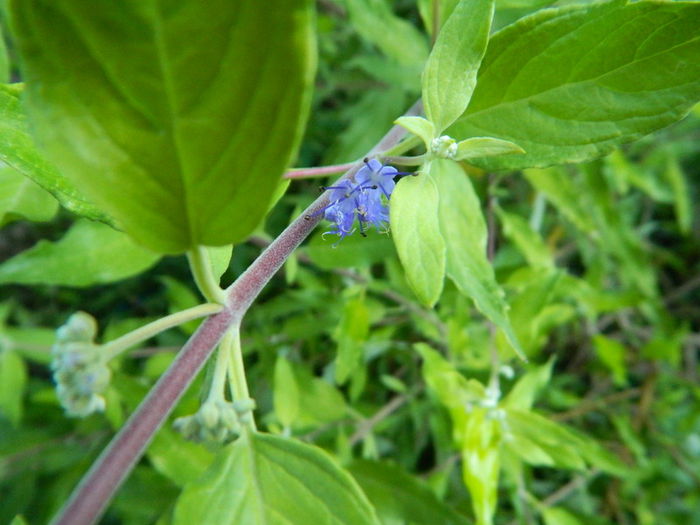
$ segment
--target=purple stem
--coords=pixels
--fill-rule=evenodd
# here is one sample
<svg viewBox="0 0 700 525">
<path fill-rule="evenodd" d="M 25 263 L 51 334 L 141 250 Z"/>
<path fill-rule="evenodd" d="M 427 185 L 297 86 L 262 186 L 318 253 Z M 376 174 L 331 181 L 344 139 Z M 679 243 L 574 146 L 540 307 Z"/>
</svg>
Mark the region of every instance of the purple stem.
<svg viewBox="0 0 700 525">
<path fill-rule="evenodd" d="M 328 203 L 329 194 L 327 190 L 315 201 L 273 241 L 251 265 L 226 291 L 227 296 L 225 309 L 205 320 L 184 346 L 177 357 L 111 442 L 98 458 L 74 490 L 67 502 L 52 522 L 53 525 L 90 525 L 95 523 L 103 513 L 112 497 L 142 455 L 155 434 L 206 361 L 228 328 L 241 320 L 253 301 L 294 250 L 309 234 L 321 219 L 320 214 L 313 215 Z M 405 134 L 405 129 L 395 125 L 377 144 L 369 154 L 383 151 L 397 144 Z M 355 162 L 339 180 L 350 177 L 362 166 L 362 161 Z M 406 115 L 417 115 L 422 107 L 420 100 L 408 110 Z"/>
<path fill-rule="evenodd" d="M 287 171 L 282 177 L 286 179 L 301 179 L 325 176 L 331 174 L 340 173 L 351 169 L 359 163 L 357 161 L 350 163 L 326 166 L 306 168 L 298 168 Z"/>
</svg>

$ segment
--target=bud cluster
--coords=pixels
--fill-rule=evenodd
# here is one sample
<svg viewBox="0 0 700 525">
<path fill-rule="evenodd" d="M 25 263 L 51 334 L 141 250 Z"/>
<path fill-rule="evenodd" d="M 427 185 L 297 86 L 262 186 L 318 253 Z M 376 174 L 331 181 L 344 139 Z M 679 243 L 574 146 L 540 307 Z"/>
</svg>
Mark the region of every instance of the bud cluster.
<svg viewBox="0 0 700 525">
<path fill-rule="evenodd" d="M 70 416 L 84 417 L 96 412 L 103 411 L 105 407 L 105 400 L 102 394 L 109 384 L 111 373 L 105 362 L 99 345 L 94 342 L 97 330 L 96 319 L 84 312 L 76 312 L 56 331 L 56 341 L 52 348 L 53 359 L 51 364 L 54 380 L 57 385 L 57 393 L 60 403 Z"/>
<path fill-rule="evenodd" d="M 233 439 L 239 435 L 243 426 L 249 425 L 252 420 L 252 412 L 256 406 L 253 399 L 244 399 L 230 402 L 224 400 L 212 401 L 206 401 L 195 414 L 174 420 L 174 428 L 187 439 L 199 442 L 213 442 L 224 443 Z"/>
</svg>

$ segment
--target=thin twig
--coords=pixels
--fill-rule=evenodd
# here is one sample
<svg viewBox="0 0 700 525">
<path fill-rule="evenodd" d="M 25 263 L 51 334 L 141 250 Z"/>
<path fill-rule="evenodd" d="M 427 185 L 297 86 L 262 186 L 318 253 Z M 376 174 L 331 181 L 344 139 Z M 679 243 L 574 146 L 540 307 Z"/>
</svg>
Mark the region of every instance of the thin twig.
<svg viewBox="0 0 700 525">
<path fill-rule="evenodd" d="M 355 167 L 358 161 L 343 164 L 333 165 L 319 167 L 299 168 L 291 169 L 284 174 L 282 178 L 289 179 L 304 179 L 322 177 L 333 174 L 342 173 Z"/>
<path fill-rule="evenodd" d="M 372 430 L 376 425 L 388 417 L 405 403 L 409 398 L 409 396 L 405 394 L 401 394 L 394 397 L 380 409 L 375 414 L 358 425 L 358 427 L 354 434 L 349 438 L 349 445 L 353 446 L 357 443 L 365 438 Z"/>
</svg>

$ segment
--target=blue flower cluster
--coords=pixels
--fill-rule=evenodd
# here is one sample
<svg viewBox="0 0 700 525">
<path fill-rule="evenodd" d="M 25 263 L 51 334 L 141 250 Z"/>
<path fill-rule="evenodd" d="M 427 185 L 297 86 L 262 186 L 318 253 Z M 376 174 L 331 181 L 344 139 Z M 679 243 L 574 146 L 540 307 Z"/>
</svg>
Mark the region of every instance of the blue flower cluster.
<svg viewBox="0 0 700 525">
<path fill-rule="evenodd" d="M 354 175 L 354 183 L 347 179 L 341 181 L 338 185 L 325 188 L 331 190 L 330 199 L 330 204 L 317 213 L 323 213 L 326 220 L 334 223 L 333 228 L 324 234 L 334 234 L 339 236 L 339 241 L 354 232 L 355 219 L 358 221 L 360 233 L 365 237 L 367 228 L 374 226 L 379 230 L 384 232 L 388 231 L 389 211 L 384 199 L 388 201 L 395 186 L 394 176 L 401 174 L 393 167 L 383 165 L 375 159 L 369 160 L 365 159 L 365 165 Z"/>
</svg>

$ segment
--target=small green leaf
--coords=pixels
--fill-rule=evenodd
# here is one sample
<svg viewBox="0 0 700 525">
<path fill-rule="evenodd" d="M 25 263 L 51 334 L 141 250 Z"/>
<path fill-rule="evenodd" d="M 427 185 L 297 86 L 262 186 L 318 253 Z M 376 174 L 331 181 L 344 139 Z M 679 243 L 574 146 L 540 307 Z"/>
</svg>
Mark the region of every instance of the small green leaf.
<svg viewBox="0 0 700 525">
<path fill-rule="evenodd" d="M 432 122 L 424 118 L 415 116 L 402 116 L 395 121 L 395 123 L 405 128 L 405 129 L 421 138 L 426 145 L 428 149 L 432 141 L 436 135 L 434 126 Z"/>
<path fill-rule="evenodd" d="M 0 27 L 0 83 L 7 83 L 10 81 L 11 69 L 11 65 L 10 58 L 8 54 L 4 36 L 4 32 Z"/>
<path fill-rule="evenodd" d="M 406 280 L 420 302 L 425 306 L 432 307 L 440 297 L 444 283 L 446 259 L 445 250 L 445 241 L 441 233 L 438 212 L 438 191 L 430 170 L 431 163 L 421 168 L 421 174 L 414 177 L 405 177 L 400 180 L 392 194 L 390 210 L 390 220 L 393 238 L 399 258 L 406 273 Z"/>
<path fill-rule="evenodd" d="M 466 110 L 476 85 L 477 73 L 486 50 L 494 9 L 494 0 L 461 0 L 442 27 L 424 70 L 422 81 L 422 97 L 427 118 L 432 121 L 438 134 L 460 117 Z"/>
<path fill-rule="evenodd" d="M 469 491 L 472 502 L 472 507 L 477 518 L 476 525 L 492 525 L 497 506 L 498 496 L 498 483 L 500 470 L 501 456 L 500 449 L 502 440 L 499 420 L 489 417 L 489 412 L 483 408 L 475 408 L 466 416 L 463 431 L 463 440 L 461 444 L 462 467 L 463 479 Z"/>
<path fill-rule="evenodd" d="M 279 356 L 276 362 L 274 372 L 274 389 L 273 393 L 274 407 L 275 414 L 277 418 L 284 427 L 290 427 L 298 417 L 300 406 L 300 394 L 294 371 L 290 363 L 286 358 Z"/>
<path fill-rule="evenodd" d="M 504 399 L 502 403 L 505 408 L 510 408 L 522 410 L 530 410 L 536 397 L 549 383 L 551 376 L 552 367 L 554 363 L 553 357 L 548 362 L 529 371 L 518 380 Z"/>
<path fill-rule="evenodd" d="M 681 232 L 687 235 L 691 231 L 693 215 L 692 204 L 692 199 L 685 176 L 678 160 L 670 155 L 667 160 L 666 168 L 664 173 L 672 189 L 675 212 L 678 225 Z"/>
<path fill-rule="evenodd" d="M 543 507 L 541 510 L 545 525 L 586 525 L 589 521 L 583 521 L 564 509 L 556 507 Z"/>
<path fill-rule="evenodd" d="M 496 33 L 491 39 L 479 72 L 478 83 L 467 111 L 446 132 L 456 139 L 487 135 L 515 142 L 526 150 L 527 154 L 475 159 L 471 162 L 485 169 L 518 169 L 584 161 L 606 154 L 617 145 L 638 139 L 683 117 L 700 97 L 700 37 L 700 5 L 696 2 L 617 1 L 577 5 L 539 11 Z"/>
<path fill-rule="evenodd" d="M 596 225 L 586 204 L 580 200 L 581 191 L 574 182 L 572 176 L 560 167 L 541 169 L 531 169 L 524 171 L 524 175 L 533 187 L 544 194 L 564 216 L 583 232 L 593 234 L 596 229 Z"/>
<path fill-rule="evenodd" d="M 586 467 L 582 453 L 579 449 L 582 442 L 578 436 L 565 427 L 531 411 L 512 409 L 506 409 L 509 428 L 513 436 L 513 440 L 509 449 L 526 462 L 536 465 L 554 466 L 578 470 L 582 470 Z M 531 443 L 529 447 L 519 447 L 520 440 Z M 533 446 L 541 449 L 540 455 L 533 455 Z"/>
<path fill-rule="evenodd" d="M 346 301 L 341 319 L 334 334 L 334 338 L 338 345 L 337 350 L 337 357 L 335 363 L 335 379 L 338 384 L 344 384 L 355 369 L 362 364 L 364 353 L 364 347 L 369 331 L 369 312 L 365 304 L 365 297 L 361 294 Z"/>
<path fill-rule="evenodd" d="M 205 523 L 209 525 L 284 523 L 288 525 L 305 525 L 321 522 L 330 525 L 380 525 L 373 508 L 352 477 L 342 469 L 321 449 L 296 441 L 277 436 L 246 432 L 237 441 L 223 449 L 205 475 L 196 482 L 186 486 L 176 505 L 173 521 L 174 525 L 189 525 L 193 523 Z"/>
<path fill-rule="evenodd" d="M 483 400 L 486 395 L 486 391 L 482 384 L 475 380 L 468 380 L 448 361 L 437 352 L 424 343 L 416 343 L 414 347 L 424 360 L 422 371 L 423 376 L 430 390 L 434 392 L 439 400 L 452 414 L 464 412 L 466 407 Z"/>
<path fill-rule="evenodd" d="M 468 160 L 474 158 L 526 153 L 523 149 L 515 143 L 505 140 L 488 137 L 474 137 L 458 142 L 455 160 Z"/>
<path fill-rule="evenodd" d="M 0 414 L 6 418 L 13 426 L 18 426 L 22 416 L 22 400 L 28 377 L 26 366 L 23 359 L 15 352 L 0 348 Z"/>
<path fill-rule="evenodd" d="M 39 222 L 51 220 L 58 210 L 58 203 L 55 198 L 30 179 L 12 167 L 0 167 L 0 227 L 14 220 L 23 219 Z"/>
<path fill-rule="evenodd" d="M 64 237 L 56 242 L 40 241 L 33 247 L 0 264 L 0 283 L 57 285 L 82 287 L 113 282 L 135 275 L 147 269 L 160 259 L 159 255 L 137 245 L 126 235 L 104 224 L 81 219 L 75 223 Z"/>
<path fill-rule="evenodd" d="M 599 334 L 593 337 L 593 342 L 596 354 L 605 367 L 612 373 L 614 384 L 617 386 L 625 386 L 627 383 L 627 367 L 625 363 L 625 359 L 628 353 L 627 349 L 620 342 Z"/>
<path fill-rule="evenodd" d="M 346 404 L 343 396 L 337 388 L 323 379 L 314 376 L 306 367 L 290 362 L 294 372 L 296 382 L 299 389 L 299 411 L 297 424 L 301 426 L 315 426 L 339 420 L 346 415 Z"/>
<path fill-rule="evenodd" d="M 432 162 L 431 171 L 439 191 L 439 212 L 440 228 L 446 244 L 447 266 L 447 274 L 461 292 L 472 299 L 479 310 L 499 328 L 503 331 L 516 353 L 523 357 L 522 350 L 509 320 L 503 291 L 495 279 L 493 268 L 486 255 L 487 228 L 481 209 L 481 204 L 468 177 L 456 162 L 444 159 L 439 159 Z"/>
<path fill-rule="evenodd" d="M 514 214 L 508 213 L 499 207 L 495 210 L 503 226 L 503 231 L 506 237 L 512 240 L 519 250 L 525 257 L 529 265 L 534 268 L 541 268 L 547 270 L 553 270 L 555 266 L 552 252 L 546 244 L 538 232 L 534 230 L 526 220 L 519 216 Z"/>
<path fill-rule="evenodd" d="M 427 42 L 423 34 L 411 23 L 395 15 L 385 0 L 340 0 L 347 9 L 352 23 L 357 32 L 366 40 L 377 46 L 386 56 L 405 66 L 414 66 L 418 67 L 424 63 L 428 56 L 428 49 Z"/>
<path fill-rule="evenodd" d="M 207 469 L 211 465 L 214 455 L 201 445 L 188 441 L 167 427 L 163 427 L 158 432 L 148 448 L 147 457 L 154 468 L 178 486 L 182 487 L 198 479 Z"/>
<path fill-rule="evenodd" d="M 54 166 L 47 162 L 39 151 L 29 132 L 25 113 L 19 98 L 25 85 L 21 84 L 0 85 L 0 160 L 32 180 L 53 195 L 68 210 L 78 215 L 103 222 L 112 223 L 105 213 L 89 202 L 73 183 L 59 173 Z"/>
<path fill-rule="evenodd" d="M 233 245 L 225 245 L 218 247 L 206 247 L 207 252 L 208 252 L 213 274 L 218 281 L 228 268 L 232 255 Z"/>
<path fill-rule="evenodd" d="M 182 282 L 168 276 L 164 276 L 159 279 L 165 287 L 165 296 L 168 302 L 168 312 L 171 314 L 193 307 L 201 303 L 200 297 L 192 289 Z M 182 331 L 189 335 L 195 332 L 201 321 L 196 319 L 187 322 L 179 326 Z"/>
<path fill-rule="evenodd" d="M 199 245 L 218 246 L 240 241 L 258 226 L 298 146 L 309 106 L 315 63 L 313 3 L 309 0 L 269 0 L 263 9 L 255 2 L 181 0 L 175 3 L 146 0 L 133 3 L 93 2 L 89 0 L 21 0 L 10 2 L 10 14 L 24 79 L 27 83 L 26 100 L 32 127 L 47 155 L 70 181 L 115 219 L 122 229 L 145 246 L 162 253 L 180 253 Z"/>
<path fill-rule="evenodd" d="M 432 491 L 415 477 L 410 475 L 402 469 L 391 464 L 369 461 L 354 461 L 347 468 L 364 491 L 376 510 L 380 520 L 385 525 L 401 524 L 422 525 L 465 525 L 469 523 L 467 519 L 439 500 Z"/>
</svg>

